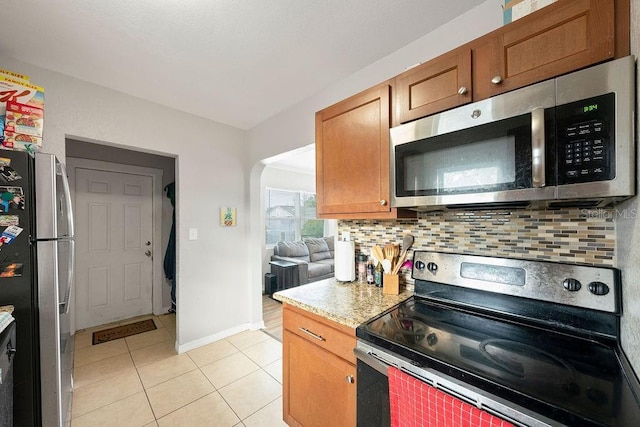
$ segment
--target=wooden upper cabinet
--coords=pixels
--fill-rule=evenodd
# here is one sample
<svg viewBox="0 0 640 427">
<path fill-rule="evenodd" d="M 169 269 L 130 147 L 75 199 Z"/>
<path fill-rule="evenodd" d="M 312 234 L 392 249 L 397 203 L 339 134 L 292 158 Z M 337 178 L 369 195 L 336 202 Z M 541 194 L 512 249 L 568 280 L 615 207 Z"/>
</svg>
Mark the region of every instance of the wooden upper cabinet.
<svg viewBox="0 0 640 427">
<path fill-rule="evenodd" d="M 519 20 L 494 33 L 474 49 L 474 67 L 474 99 L 482 99 L 534 83 L 538 82 L 613 58 L 616 54 L 615 0 L 573 0 L 557 2 Z"/>
<path fill-rule="evenodd" d="M 390 218 L 397 217 L 397 210 L 391 208 L 389 203 L 390 185 L 389 129 L 390 125 L 390 85 L 386 83 L 365 91 L 316 113 L 316 178 L 317 212 L 319 218 Z"/>
<path fill-rule="evenodd" d="M 630 0 L 559 0 L 554 3 L 503 27 L 403 73 L 393 79 L 394 126 L 474 101 L 480 100 L 577 70 L 603 61 L 630 55 Z M 390 181 L 389 130 L 391 122 L 390 82 L 386 82 L 316 113 L 316 177 L 317 211 L 319 218 L 361 219 L 415 218 L 415 212 L 390 208 Z"/>
<path fill-rule="evenodd" d="M 399 122 L 403 123 L 441 111 L 471 102 L 472 98 L 472 60 L 471 49 L 467 48 L 449 53 L 414 68 L 396 77 L 397 118 Z"/>
</svg>

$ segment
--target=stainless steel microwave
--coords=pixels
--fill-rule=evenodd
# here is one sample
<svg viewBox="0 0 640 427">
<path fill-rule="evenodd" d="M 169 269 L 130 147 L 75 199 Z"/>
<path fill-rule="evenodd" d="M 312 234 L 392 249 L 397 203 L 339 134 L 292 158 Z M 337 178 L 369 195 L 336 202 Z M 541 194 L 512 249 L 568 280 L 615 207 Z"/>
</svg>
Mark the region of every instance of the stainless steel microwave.
<svg viewBox="0 0 640 427">
<path fill-rule="evenodd" d="M 450 208 L 541 205 L 548 206 L 603 206 L 623 200 L 635 194 L 636 160 L 634 121 L 635 115 L 635 59 L 629 56 L 420 119 L 391 129 L 390 134 L 391 148 L 392 206 L 426 211 Z"/>
</svg>

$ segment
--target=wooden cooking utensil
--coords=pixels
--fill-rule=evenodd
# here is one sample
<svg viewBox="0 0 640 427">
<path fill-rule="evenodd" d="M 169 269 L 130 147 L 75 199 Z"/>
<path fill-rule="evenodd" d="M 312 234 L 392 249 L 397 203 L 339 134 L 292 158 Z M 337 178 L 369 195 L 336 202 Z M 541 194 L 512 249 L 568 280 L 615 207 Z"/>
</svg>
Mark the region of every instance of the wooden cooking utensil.
<svg viewBox="0 0 640 427">
<path fill-rule="evenodd" d="M 375 258 L 381 263 L 385 258 L 385 257 L 382 250 L 379 246 L 375 245 L 374 245 L 372 249 L 372 253 Z"/>
<path fill-rule="evenodd" d="M 385 244 L 384 251 L 385 259 L 393 260 L 393 245 L 389 244 L 387 244 L 386 246 Z"/>
<path fill-rule="evenodd" d="M 394 267 L 392 271 L 392 274 L 398 274 L 400 269 L 406 258 L 407 252 L 403 250 L 403 251 Z"/>
<path fill-rule="evenodd" d="M 382 262 L 382 266 L 385 273 L 385 274 L 389 274 L 391 272 L 392 268 L 392 261 L 389 259 L 384 259 Z"/>
<path fill-rule="evenodd" d="M 412 246 L 414 242 L 414 237 L 410 234 L 405 234 L 403 238 L 402 249 L 403 247 L 403 252 L 407 252 Z"/>
<path fill-rule="evenodd" d="M 414 242 L 414 237 L 410 234 L 405 234 L 403 238 L 402 251 L 399 258 L 392 271 L 392 274 L 398 274 L 399 271 L 406 258 L 408 250 L 411 248 Z"/>
</svg>

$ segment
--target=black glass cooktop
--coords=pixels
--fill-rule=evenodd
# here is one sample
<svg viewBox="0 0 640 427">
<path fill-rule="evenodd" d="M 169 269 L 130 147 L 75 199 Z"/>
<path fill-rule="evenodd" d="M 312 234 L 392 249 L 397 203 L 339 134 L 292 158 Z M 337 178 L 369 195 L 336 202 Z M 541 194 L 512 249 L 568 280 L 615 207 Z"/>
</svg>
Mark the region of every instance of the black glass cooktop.
<svg viewBox="0 0 640 427">
<path fill-rule="evenodd" d="M 570 425 L 579 425 L 570 420 L 589 419 L 596 425 L 627 425 L 624 420 L 640 420 L 636 399 L 622 369 L 616 340 L 602 339 L 598 340 L 581 338 L 544 328 L 527 325 L 495 315 L 478 313 L 417 297 L 413 297 L 356 329 L 358 337 L 410 358 L 420 365 L 440 370 L 498 395 L 522 395 L 524 406 Z M 556 410 L 579 415 L 575 418 L 555 414 Z M 537 408 L 531 408 L 532 402 L 540 402 Z M 628 409 L 625 402 L 633 403 Z"/>
</svg>

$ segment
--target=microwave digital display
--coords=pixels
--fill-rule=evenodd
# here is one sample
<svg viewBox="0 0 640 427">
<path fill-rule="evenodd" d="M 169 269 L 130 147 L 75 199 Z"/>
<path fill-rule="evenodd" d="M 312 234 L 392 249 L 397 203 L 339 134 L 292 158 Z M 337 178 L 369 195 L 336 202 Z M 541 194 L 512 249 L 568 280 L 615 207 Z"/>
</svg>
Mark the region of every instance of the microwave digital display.
<svg viewBox="0 0 640 427">
<path fill-rule="evenodd" d="M 586 113 L 598 110 L 598 104 L 591 104 L 583 107 L 583 112 Z"/>
</svg>

